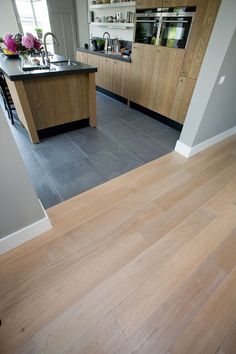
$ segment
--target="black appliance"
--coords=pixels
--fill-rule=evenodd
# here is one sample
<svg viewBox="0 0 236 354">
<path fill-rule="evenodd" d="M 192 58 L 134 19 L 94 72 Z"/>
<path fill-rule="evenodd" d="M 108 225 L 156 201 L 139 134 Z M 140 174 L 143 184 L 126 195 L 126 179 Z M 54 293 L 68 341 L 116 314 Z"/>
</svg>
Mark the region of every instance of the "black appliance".
<svg viewBox="0 0 236 354">
<path fill-rule="evenodd" d="M 158 31 L 161 17 L 161 14 L 157 12 L 157 9 L 149 9 L 147 10 L 137 10 L 136 17 L 136 29 L 135 42 L 139 43 L 150 44 L 156 44 L 156 39 L 158 35 Z"/>
<path fill-rule="evenodd" d="M 188 38 L 190 32 L 191 26 L 196 9 L 196 7 L 178 7 L 176 8 L 167 8 L 149 9 L 140 11 L 136 13 L 136 34 L 135 41 L 138 43 L 142 43 L 158 45 L 171 47 L 176 48 L 185 48 L 187 44 Z"/>
</svg>

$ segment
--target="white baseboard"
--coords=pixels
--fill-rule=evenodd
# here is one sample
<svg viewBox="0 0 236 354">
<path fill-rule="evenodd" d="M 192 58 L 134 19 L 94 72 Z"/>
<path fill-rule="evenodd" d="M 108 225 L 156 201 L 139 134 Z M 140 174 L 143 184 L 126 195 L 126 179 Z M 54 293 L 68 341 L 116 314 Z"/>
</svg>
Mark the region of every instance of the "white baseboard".
<svg viewBox="0 0 236 354">
<path fill-rule="evenodd" d="M 187 158 L 197 154 L 198 153 L 219 142 L 235 134 L 236 134 L 236 126 L 232 128 L 213 137 L 196 145 L 191 147 L 178 140 L 175 147 L 175 151 L 179 153 Z"/>
<path fill-rule="evenodd" d="M 52 227 L 50 220 L 46 213 L 46 212 L 42 205 L 45 216 L 44 218 L 13 233 L 5 237 L 0 239 L 0 255 L 5 253 L 26 242 L 38 236 L 51 229 Z"/>
</svg>

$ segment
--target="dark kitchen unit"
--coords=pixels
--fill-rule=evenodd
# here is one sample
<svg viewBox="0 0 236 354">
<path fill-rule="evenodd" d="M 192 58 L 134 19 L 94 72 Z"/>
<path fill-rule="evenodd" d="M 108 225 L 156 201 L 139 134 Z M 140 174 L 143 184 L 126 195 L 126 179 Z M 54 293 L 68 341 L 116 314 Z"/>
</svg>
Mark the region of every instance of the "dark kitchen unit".
<svg viewBox="0 0 236 354">
<path fill-rule="evenodd" d="M 186 47 L 191 27 L 196 9 L 196 7 L 176 7 L 174 8 L 161 8 L 147 9 L 137 10 L 136 15 L 136 29 L 135 42 L 138 43 L 166 46 L 173 48 L 180 48 L 184 49 Z"/>
</svg>

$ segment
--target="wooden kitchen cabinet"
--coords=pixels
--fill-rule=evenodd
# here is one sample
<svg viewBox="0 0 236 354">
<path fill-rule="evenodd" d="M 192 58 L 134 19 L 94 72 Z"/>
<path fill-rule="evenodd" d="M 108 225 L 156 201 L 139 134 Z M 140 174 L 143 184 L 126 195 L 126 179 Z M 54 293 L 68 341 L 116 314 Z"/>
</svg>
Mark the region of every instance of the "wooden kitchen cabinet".
<svg viewBox="0 0 236 354">
<path fill-rule="evenodd" d="M 201 3 L 205 3 L 209 0 L 163 0 L 163 7 L 171 7 L 188 6 L 197 6 Z"/>
<path fill-rule="evenodd" d="M 149 8 L 162 7 L 163 5 L 163 0 L 137 0 L 136 3 L 136 8 L 138 9 Z"/>
<path fill-rule="evenodd" d="M 151 88 L 150 84 L 152 79 L 153 70 L 155 63 L 155 56 L 157 51 L 157 47 L 148 45 L 135 43 L 133 46 L 132 54 L 132 58 L 130 78 L 130 100 L 134 102 L 149 108 L 149 100 L 151 92 Z"/>
<path fill-rule="evenodd" d="M 98 70 L 95 76 L 96 80 L 96 85 L 98 85 L 99 87 L 100 83 L 101 72 L 100 65 L 100 57 L 96 55 L 91 54 L 87 54 L 87 62 L 89 65 L 97 67 L 97 71 Z"/>
<path fill-rule="evenodd" d="M 76 56 L 76 60 L 83 63 L 88 63 L 88 54 L 83 52 L 77 51 Z"/>
<path fill-rule="evenodd" d="M 96 85 L 107 90 L 112 92 L 127 99 L 129 98 L 130 73 L 131 63 L 119 60 L 113 59 L 112 56 L 109 58 L 101 56 L 94 54 L 77 51 L 76 56 L 78 61 L 86 63 L 92 66 L 96 66 L 98 70 L 96 74 Z"/>
<path fill-rule="evenodd" d="M 170 117 L 171 108 L 173 103 L 173 98 L 175 94 L 177 89 L 181 71 L 181 68 L 184 56 L 184 50 L 182 49 L 171 48 L 165 47 L 161 47 L 160 54 L 156 56 L 151 87 L 151 91 L 155 93 L 156 99 L 152 102 L 151 109 L 167 117 Z"/>
<path fill-rule="evenodd" d="M 169 114 L 169 118 L 174 120 L 182 124 L 183 124 L 186 116 L 187 112 L 192 96 L 196 81 L 195 79 L 189 78 L 182 76 L 180 76 L 180 77 L 176 91 L 172 101 L 172 106 Z"/>
<path fill-rule="evenodd" d="M 122 80 L 121 76 L 122 66 L 122 62 L 118 60 L 112 60 L 113 69 L 112 78 L 112 92 L 118 95 L 120 95 L 121 91 L 121 80 Z"/>
<path fill-rule="evenodd" d="M 121 81 L 120 92 L 120 96 L 121 96 L 125 98 L 129 99 L 130 78 L 131 64 L 132 63 L 127 62 L 121 62 Z"/>
<path fill-rule="evenodd" d="M 170 116 L 173 100 L 177 88 L 184 56 L 184 50 L 171 48 L 146 45 L 136 43 L 133 47 L 133 52 L 130 82 L 130 100 L 152 110 L 168 117 Z"/>
<path fill-rule="evenodd" d="M 109 58 L 100 57 L 100 75 L 101 79 L 99 85 L 97 85 L 101 87 L 118 95 L 127 99 L 129 98 L 129 86 L 130 82 L 129 77 L 131 65 L 130 63 L 117 60 Z"/>
<path fill-rule="evenodd" d="M 197 79 L 202 63 L 208 44 L 218 11 L 220 6 L 221 0 L 188 0 L 188 1 L 197 5 L 197 7 L 192 26 L 188 41 L 188 44 L 185 51 L 185 55 L 181 72 L 181 75 L 192 78 L 193 79 Z"/>
<path fill-rule="evenodd" d="M 99 57 L 100 59 L 100 75 L 99 86 L 109 91 L 112 91 L 113 87 L 113 60 L 109 58 L 103 57 Z"/>
</svg>

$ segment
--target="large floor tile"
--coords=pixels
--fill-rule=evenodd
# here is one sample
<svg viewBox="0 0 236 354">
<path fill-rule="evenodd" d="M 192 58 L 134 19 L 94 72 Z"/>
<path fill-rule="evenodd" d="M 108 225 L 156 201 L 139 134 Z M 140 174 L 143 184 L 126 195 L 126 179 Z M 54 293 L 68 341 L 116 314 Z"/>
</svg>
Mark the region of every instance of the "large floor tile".
<svg viewBox="0 0 236 354">
<path fill-rule="evenodd" d="M 47 142 L 41 144 L 35 147 L 35 153 L 41 164 L 47 169 L 53 169 L 58 167 L 62 167 L 66 164 L 72 163 L 77 164 L 80 159 L 84 157 L 82 153 L 75 146 L 69 138 L 64 135 L 60 135 L 57 139 L 53 138 L 51 142 L 49 137 Z"/>
<path fill-rule="evenodd" d="M 110 179 L 118 176 L 143 164 L 166 154 L 173 150 L 180 133 L 140 112 L 101 93 L 97 93 L 97 128 L 87 127 L 62 134 L 42 139 L 39 144 L 32 144 L 27 132 L 16 119 L 13 127 L 5 115 L 36 191 L 45 208 L 47 208 L 87 190 Z"/>
<path fill-rule="evenodd" d="M 100 128 L 104 134 L 110 137 L 120 145 L 124 147 L 135 155 L 144 162 L 147 162 L 164 155 L 170 151 L 164 147 L 155 140 L 149 137 L 149 138 L 139 130 L 123 121 L 119 120 L 120 121 L 113 122 Z"/>
<path fill-rule="evenodd" d="M 57 190 L 54 188 L 53 183 L 48 175 L 35 156 L 33 152 L 27 152 L 22 154 L 22 158 L 26 167 L 29 176 L 31 180 L 36 192 L 44 207 L 48 208 L 63 201 L 63 199 Z"/>
<path fill-rule="evenodd" d="M 68 133 L 68 137 L 70 138 L 74 145 L 86 154 L 94 153 L 100 150 L 109 149 L 113 149 L 114 145 L 116 145 L 112 139 L 108 136 L 102 133 L 102 132 L 99 128 L 95 129 L 91 129 L 90 127 L 87 128 L 79 129 L 75 131 Z"/>
<path fill-rule="evenodd" d="M 130 152 L 122 147 L 117 145 L 116 149 L 112 149 L 100 150 L 94 153 L 88 155 L 89 160 L 109 179 L 116 177 L 137 167 L 142 165 L 144 163 L 140 159 Z"/>
<path fill-rule="evenodd" d="M 68 199 L 76 195 L 94 187 L 106 181 L 108 181 L 101 172 L 97 170 L 97 168 L 86 158 L 82 158 L 76 163 L 68 163 L 56 168 L 52 169 L 48 172 L 50 177 L 54 183 L 55 188 L 60 191 L 60 194 L 64 200 Z"/>
</svg>

